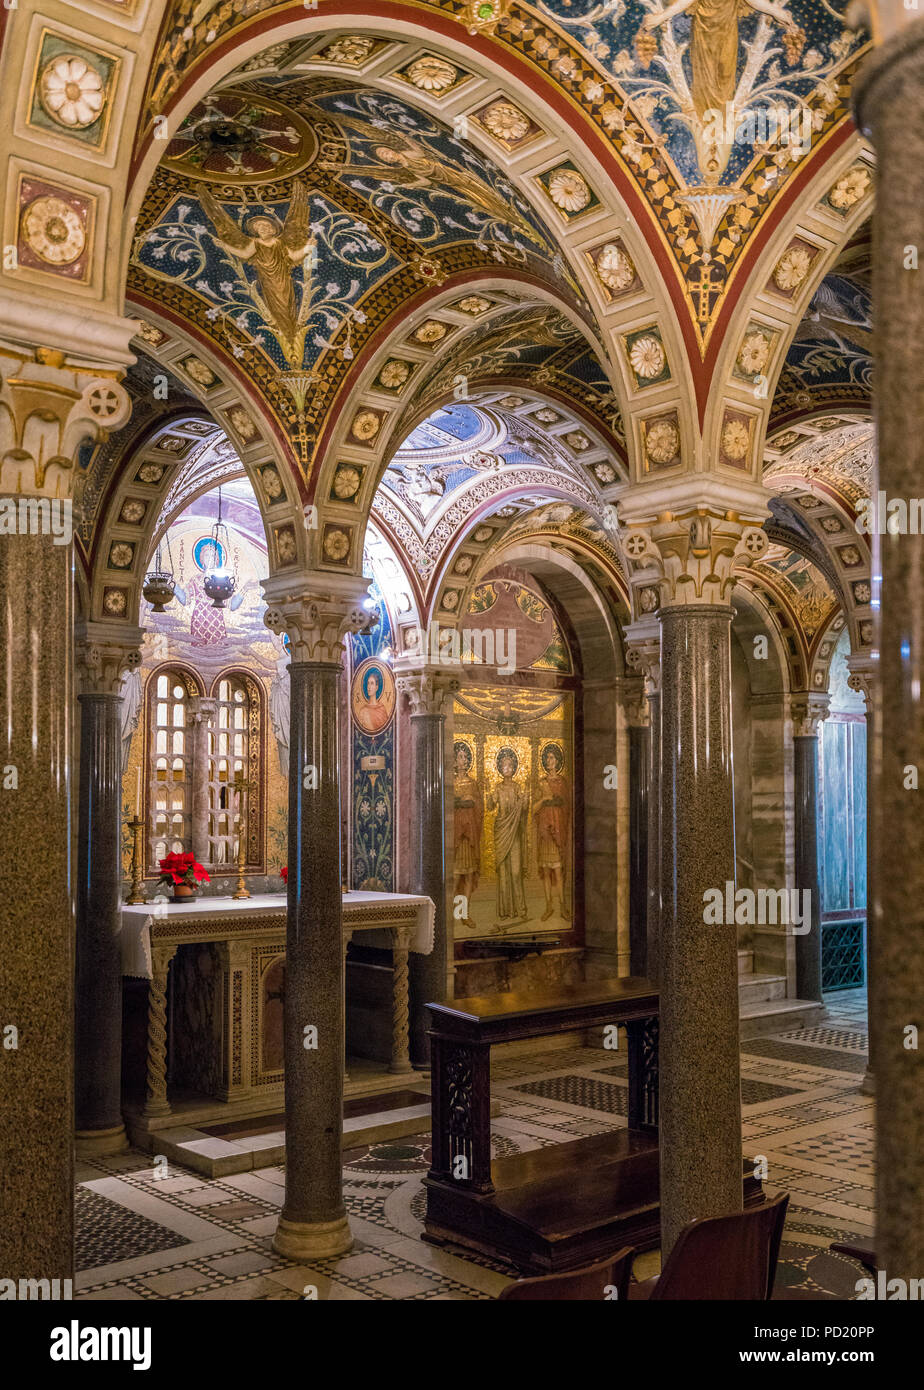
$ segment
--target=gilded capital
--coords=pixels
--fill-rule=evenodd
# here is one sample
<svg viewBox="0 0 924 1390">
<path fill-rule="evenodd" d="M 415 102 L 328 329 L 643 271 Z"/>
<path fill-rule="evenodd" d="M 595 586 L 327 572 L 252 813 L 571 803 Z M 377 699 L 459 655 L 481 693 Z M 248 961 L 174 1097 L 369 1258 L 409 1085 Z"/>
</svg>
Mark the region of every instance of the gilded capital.
<svg viewBox="0 0 924 1390">
<path fill-rule="evenodd" d="M 369 581 L 353 576 L 341 578 L 325 574 L 312 573 L 270 577 L 262 583 L 268 606 L 264 614 L 265 625 L 278 634 L 288 635 L 292 662 L 342 665 L 346 634 L 368 631 L 378 616 L 363 606 Z"/>
<path fill-rule="evenodd" d="M 4 349 L 0 353 L 0 475 L 0 494 L 70 498 L 74 477 L 74 465 L 80 445 L 87 440 L 98 442 L 127 422 L 131 413 L 131 399 L 113 370 L 68 365 L 64 352 L 38 348 L 33 351 Z"/>
<path fill-rule="evenodd" d="M 664 513 L 647 525 L 636 525 L 626 531 L 621 542 L 632 590 L 634 610 L 638 619 L 643 619 L 660 608 L 696 604 L 729 604 L 736 579 L 734 569 L 748 566 L 765 553 L 769 540 L 760 526 L 742 519 L 734 512 L 722 513 L 703 507 L 681 513 Z"/>
</svg>

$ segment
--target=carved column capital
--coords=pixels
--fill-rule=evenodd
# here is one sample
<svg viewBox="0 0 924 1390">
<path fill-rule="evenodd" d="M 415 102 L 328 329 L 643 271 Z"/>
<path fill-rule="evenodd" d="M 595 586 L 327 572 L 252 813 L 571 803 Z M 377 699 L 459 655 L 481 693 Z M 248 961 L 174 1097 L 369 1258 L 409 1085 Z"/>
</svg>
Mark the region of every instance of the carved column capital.
<svg viewBox="0 0 924 1390">
<path fill-rule="evenodd" d="M 289 638 L 292 662 L 341 665 L 344 650 L 344 640 L 347 634 L 370 630 L 377 620 L 377 614 L 363 607 L 369 581 L 357 576 L 336 576 L 322 573 L 296 574 L 292 576 L 275 575 L 262 582 L 268 606 L 263 617 L 266 626 L 278 634 L 286 633 Z"/>
<path fill-rule="evenodd" d="M 643 619 L 624 627 L 624 635 L 626 650 L 626 664 L 630 672 L 644 677 L 647 697 L 660 691 L 660 629 L 656 618 L 652 614 Z"/>
<path fill-rule="evenodd" d="M 80 694 L 110 695 L 119 696 L 122 692 L 122 677 L 127 672 L 137 669 L 141 663 L 141 648 L 144 637 L 143 629 L 127 624 L 84 621 L 76 629 L 75 661 L 78 690 Z"/>
<path fill-rule="evenodd" d="M 880 689 L 878 663 L 867 653 L 857 653 L 848 656 L 847 661 L 848 673 L 848 687 L 861 695 L 865 701 L 867 719 L 871 718 L 875 711 L 880 694 Z"/>
<path fill-rule="evenodd" d="M 94 370 L 91 365 L 69 365 L 65 352 L 51 349 L 7 348 L 0 356 L 0 468 L 0 493 L 63 499 L 71 497 L 74 479 L 74 462 L 80 445 L 87 439 L 98 442 L 127 422 L 131 413 L 131 399 L 118 379 L 120 372 L 109 367 Z"/>
<path fill-rule="evenodd" d="M 460 680 L 440 670 L 426 667 L 406 670 L 397 676 L 397 687 L 399 692 L 407 696 L 412 716 L 423 715 L 441 716 L 444 712 L 446 702 L 460 687 Z"/>
<path fill-rule="evenodd" d="M 186 722 L 188 727 L 203 725 L 207 727 L 214 720 L 217 710 L 217 698 L 197 696 L 189 699 L 186 704 Z"/>
<path fill-rule="evenodd" d="M 722 512 L 703 505 L 677 513 L 665 512 L 649 523 L 630 525 L 621 537 L 621 547 L 632 592 L 634 614 L 640 621 L 660 608 L 696 604 L 729 604 L 736 577 L 734 569 L 748 566 L 765 553 L 769 541 L 761 526 L 744 520 L 735 512 Z"/>
<path fill-rule="evenodd" d="M 793 737 L 818 737 L 821 725 L 828 716 L 830 703 L 830 696 L 819 692 L 796 692 L 791 695 L 790 712 L 793 724 Z"/>
<path fill-rule="evenodd" d="M 625 714 L 627 726 L 646 728 L 649 722 L 649 710 L 644 677 L 640 674 L 620 677 L 616 681 L 617 697 Z"/>
</svg>

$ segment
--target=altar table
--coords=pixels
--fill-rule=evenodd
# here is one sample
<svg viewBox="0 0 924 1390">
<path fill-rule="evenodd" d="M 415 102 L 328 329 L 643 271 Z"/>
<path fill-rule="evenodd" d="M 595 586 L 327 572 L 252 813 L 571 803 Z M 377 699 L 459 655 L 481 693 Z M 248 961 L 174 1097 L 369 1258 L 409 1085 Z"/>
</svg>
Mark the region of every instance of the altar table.
<svg viewBox="0 0 924 1390">
<path fill-rule="evenodd" d="M 149 980 L 147 1032 L 147 1096 L 144 1117 L 162 1117 L 171 1113 L 167 1095 L 167 985 L 171 961 L 183 970 L 185 1017 L 173 1020 L 173 1054 L 186 1078 L 195 1077 L 196 1087 L 225 1101 L 281 1094 L 283 1084 L 282 1049 L 282 1001 L 287 903 L 285 894 L 262 894 L 241 900 L 211 896 L 185 903 L 159 902 L 123 906 L 121 932 L 123 976 Z M 433 950 L 434 904 L 425 896 L 353 891 L 342 895 L 343 955 L 354 934 L 362 932 L 368 945 L 391 947 L 393 959 L 391 1072 L 410 1073 L 408 951 L 427 954 Z M 202 947 L 196 959 L 177 958 L 179 947 Z"/>
</svg>

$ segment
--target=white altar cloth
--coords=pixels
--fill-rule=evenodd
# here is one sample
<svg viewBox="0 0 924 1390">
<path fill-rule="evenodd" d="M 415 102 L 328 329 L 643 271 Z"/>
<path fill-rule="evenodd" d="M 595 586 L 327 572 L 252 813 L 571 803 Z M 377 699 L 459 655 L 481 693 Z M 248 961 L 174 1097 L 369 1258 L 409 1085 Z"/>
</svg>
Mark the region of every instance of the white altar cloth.
<svg viewBox="0 0 924 1390">
<path fill-rule="evenodd" d="M 123 906 L 121 923 L 122 975 L 147 979 L 152 978 L 151 936 L 154 925 L 156 938 L 169 937 L 182 943 L 186 929 L 190 929 L 188 940 L 224 940 L 230 934 L 253 927 L 250 919 L 259 919 L 260 928 L 278 925 L 279 935 L 285 935 L 287 904 L 286 894 L 258 894 L 238 901 L 230 897 L 207 896 L 186 903 L 158 902 Z M 433 950 L 435 907 L 427 896 L 358 891 L 345 892 L 342 899 L 343 929 L 345 934 L 398 926 L 395 917 L 413 922 L 408 949 L 427 955 Z"/>
</svg>

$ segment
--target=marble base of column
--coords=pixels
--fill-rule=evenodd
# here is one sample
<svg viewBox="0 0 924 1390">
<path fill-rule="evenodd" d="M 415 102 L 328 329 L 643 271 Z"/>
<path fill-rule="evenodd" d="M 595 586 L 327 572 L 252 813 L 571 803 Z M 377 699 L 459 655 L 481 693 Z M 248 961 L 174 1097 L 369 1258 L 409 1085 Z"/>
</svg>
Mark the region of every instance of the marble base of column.
<svg viewBox="0 0 924 1390">
<path fill-rule="evenodd" d="M 108 1130 L 75 1131 L 75 1145 L 77 1158 L 89 1158 L 117 1154 L 126 1151 L 130 1146 L 124 1125 L 120 1124 Z"/>
<path fill-rule="evenodd" d="M 326 1258 L 348 1251 L 353 1243 L 343 1200 L 341 1151 L 345 1062 L 339 784 L 338 765 L 339 664 L 293 661 L 290 667 L 290 730 L 288 903 L 284 1013 L 286 1169 L 285 1201 L 272 1246 L 280 1255 L 299 1260 Z"/>
<path fill-rule="evenodd" d="M 734 922 L 704 922 L 704 894 L 734 881 L 734 827 L 731 728 L 730 642 L 731 608 L 715 604 L 661 608 L 661 866 L 662 908 L 660 926 L 660 1139 L 662 1259 L 669 1253 L 681 1229 L 693 1218 L 731 1213 L 742 1209 L 742 1186 L 737 955 L 737 930 Z"/>
</svg>

